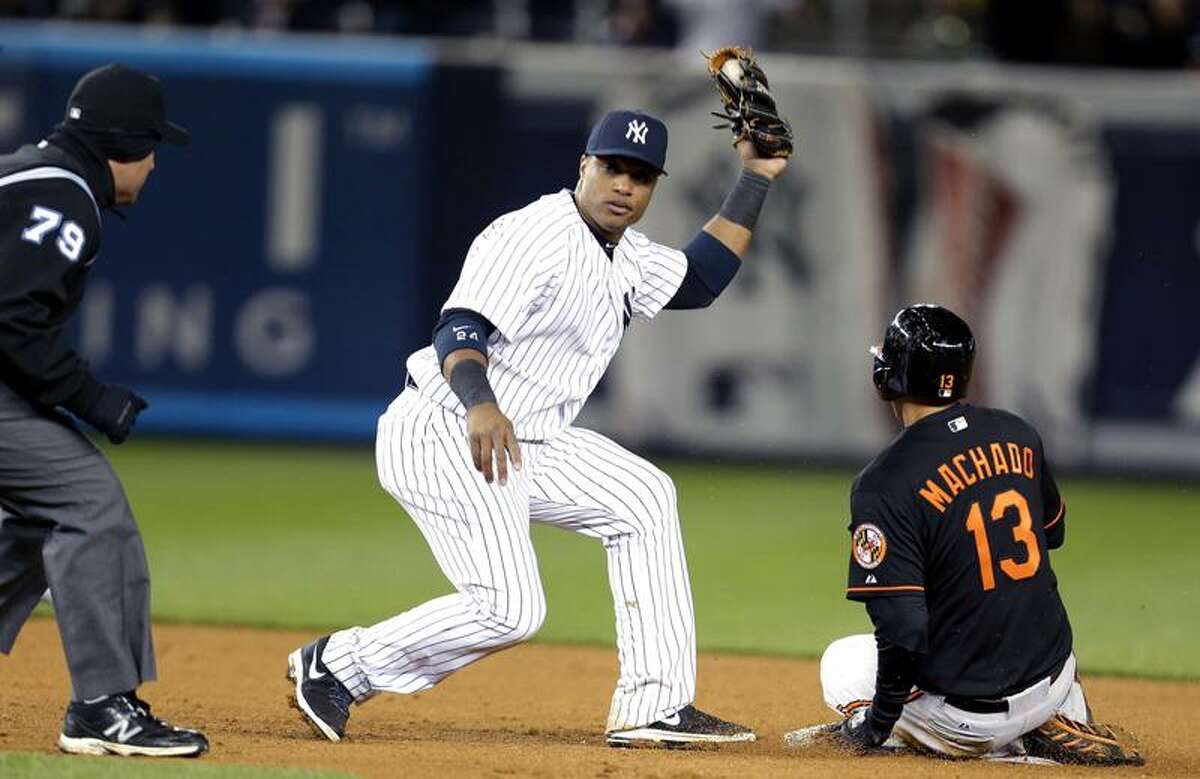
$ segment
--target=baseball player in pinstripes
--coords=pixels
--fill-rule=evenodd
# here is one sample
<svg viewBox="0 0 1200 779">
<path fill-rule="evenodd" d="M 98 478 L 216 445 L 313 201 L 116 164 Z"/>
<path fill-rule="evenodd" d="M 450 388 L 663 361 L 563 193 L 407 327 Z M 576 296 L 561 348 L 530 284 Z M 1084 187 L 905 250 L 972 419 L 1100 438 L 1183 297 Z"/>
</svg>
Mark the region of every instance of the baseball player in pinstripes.
<svg viewBox="0 0 1200 779">
<path fill-rule="evenodd" d="M 498 218 L 476 237 L 433 334 L 433 343 L 409 357 L 407 386 L 378 421 L 377 461 L 380 483 L 411 515 L 456 591 L 369 626 L 344 629 L 297 649 L 288 660 L 297 706 L 319 733 L 335 742 L 344 736 L 351 702 L 362 703 L 378 692 L 414 693 L 431 687 L 459 668 L 533 636 L 544 621 L 546 604 L 529 530 L 531 521 L 572 530 L 599 540 L 605 547 L 616 618 L 620 673 L 606 728 L 612 745 L 750 741 L 753 731 L 696 709 L 694 614 L 673 482 L 662 470 L 600 435 L 572 424 L 607 367 L 632 320 L 651 320 L 663 309 L 705 308 L 726 288 L 740 264 L 771 181 L 785 169 L 786 159 L 762 158 L 749 141 L 737 145 L 744 169 L 720 210 L 682 251 L 655 243 L 631 228 L 644 214 L 660 176 L 665 174 L 667 126 L 642 111 L 610 111 L 596 124 L 579 163 L 578 183 Z"/>
</svg>

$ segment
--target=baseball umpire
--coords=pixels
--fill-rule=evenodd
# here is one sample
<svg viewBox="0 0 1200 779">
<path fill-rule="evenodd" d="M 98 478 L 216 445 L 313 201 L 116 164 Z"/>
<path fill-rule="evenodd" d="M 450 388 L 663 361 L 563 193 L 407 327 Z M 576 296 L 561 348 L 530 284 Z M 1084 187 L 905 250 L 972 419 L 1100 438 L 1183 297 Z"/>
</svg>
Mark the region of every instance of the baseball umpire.
<svg viewBox="0 0 1200 779">
<path fill-rule="evenodd" d="M 744 169 L 722 207 L 683 251 L 658 244 L 631 228 L 643 215 L 666 165 L 667 126 L 643 111 L 610 111 L 595 125 L 579 161 L 577 183 L 498 218 L 476 237 L 429 345 L 409 357 L 407 386 L 380 419 L 376 451 L 380 482 L 413 518 L 456 591 L 373 625 L 342 630 L 297 649 L 288 660 L 298 706 L 321 735 L 337 742 L 344 734 L 351 702 L 363 702 L 378 692 L 414 693 L 433 686 L 458 669 L 534 635 L 544 620 L 546 604 L 530 534 L 531 521 L 595 537 L 605 549 L 615 610 L 620 674 L 606 726 L 610 745 L 751 741 L 753 731 L 696 709 L 694 615 L 674 485 L 660 469 L 602 436 L 572 424 L 634 320 L 649 321 L 665 308 L 702 308 L 712 303 L 736 273 L 772 179 L 784 170 L 787 159 L 761 156 L 749 139 L 738 144 Z"/>
<path fill-rule="evenodd" d="M 101 243 L 101 210 L 134 203 L 154 166 L 158 143 L 187 144 L 189 133 L 166 119 L 163 95 L 157 78 L 123 66 L 109 65 L 84 74 L 71 93 L 64 119 L 45 140 L 0 157 L 0 504 L 8 514 L 0 525 L 0 651 L 10 652 L 18 633 L 47 586 L 51 592 L 72 683 L 72 699 L 66 711 L 58 747 L 70 753 L 192 757 L 208 750 L 206 738 L 197 731 L 174 728 L 155 716 L 135 692 L 139 684 L 156 677 L 149 613 L 149 574 L 140 535 L 120 482 L 104 456 L 63 412 L 69 412 L 120 445 L 147 404 L 128 388 L 100 382 L 68 342 L 64 330 L 78 306 Z"/>
<path fill-rule="evenodd" d="M 845 717 L 839 724 L 794 731 L 786 739 L 795 746 L 828 739 L 864 751 L 902 745 L 946 756 L 1025 762 L 1140 764 L 1142 758 L 1105 727 L 1094 723 L 1076 672 L 1071 629 L 1047 552 L 1065 542 L 1066 512 L 1037 431 L 1013 413 L 963 403 L 972 370 L 976 342 L 966 322 L 945 308 L 920 304 L 900 310 L 887 329 L 882 346 L 874 348 L 873 383 L 904 427 L 900 435 L 862 471 L 852 487 L 848 599 L 864 602 L 876 632 L 836 640 L 823 654 L 820 673 L 825 702 Z"/>
</svg>

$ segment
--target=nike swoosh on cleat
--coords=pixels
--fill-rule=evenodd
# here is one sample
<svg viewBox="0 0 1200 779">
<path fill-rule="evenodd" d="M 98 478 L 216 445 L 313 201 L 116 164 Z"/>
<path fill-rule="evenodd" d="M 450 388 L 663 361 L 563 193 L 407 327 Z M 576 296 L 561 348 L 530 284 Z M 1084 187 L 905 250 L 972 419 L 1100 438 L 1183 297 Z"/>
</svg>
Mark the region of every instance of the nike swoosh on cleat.
<svg viewBox="0 0 1200 779">
<path fill-rule="evenodd" d="M 676 713 L 670 716 L 664 717 L 661 721 L 662 723 L 669 726 L 677 726 L 681 724 L 681 719 L 680 714 Z"/>
<path fill-rule="evenodd" d="M 311 662 L 308 675 L 310 679 L 318 679 L 323 677 L 327 674 L 318 670 L 317 665 L 319 658 L 319 652 L 314 650 Z"/>
</svg>

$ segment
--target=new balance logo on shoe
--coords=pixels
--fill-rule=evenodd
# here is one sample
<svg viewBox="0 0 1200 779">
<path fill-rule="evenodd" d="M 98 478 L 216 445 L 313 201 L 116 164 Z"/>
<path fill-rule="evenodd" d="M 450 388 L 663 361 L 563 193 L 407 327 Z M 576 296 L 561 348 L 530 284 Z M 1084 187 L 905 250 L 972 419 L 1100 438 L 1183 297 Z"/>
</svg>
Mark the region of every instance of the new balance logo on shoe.
<svg viewBox="0 0 1200 779">
<path fill-rule="evenodd" d="M 121 719 L 115 721 L 107 728 L 103 732 L 104 736 L 110 739 L 115 739 L 119 743 L 126 743 L 143 731 L 143 727 L 139 726 L 130 719 Z"/>
<path fill-rule="evenodd" d="M 58 743 L 59 749 L 70 754 L 97 755 L 113 754 L 125 756 L 166 757 L 183 757 L 200 755 L 207 751 L 209 746 L 206 738 L 199 731 L 174 727 L 151 714 L 149 706 L 132 692 L 110 695 L 97 700 L 73 702 L 68 705 Z"/>
</svg>

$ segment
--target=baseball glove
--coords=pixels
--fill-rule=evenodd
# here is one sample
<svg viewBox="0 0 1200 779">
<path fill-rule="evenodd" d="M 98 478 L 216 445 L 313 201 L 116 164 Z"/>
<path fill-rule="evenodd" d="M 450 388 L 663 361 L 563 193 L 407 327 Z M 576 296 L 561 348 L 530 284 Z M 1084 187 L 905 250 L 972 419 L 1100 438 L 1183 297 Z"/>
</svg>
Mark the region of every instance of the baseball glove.
<svg viewBox="0 0 1200 779">
<path fill-rule="evenodd" d="M 706 55 L 709 73 L 715 83 L 724 106 L 724 113 L 712 112 L 725 122 L 713 127 L 717 129 L 731 128 L 735 137 L 734 144 L 745 138 L 752 141 L 761 155 L 772 157 L 789 157 L 793 150 L 793 136 L 790 124 L 778 112 L 775 100 L 770 91 L 766 76 L 750 50 L 734 46 L 728 46 Z"/>
</svg>

